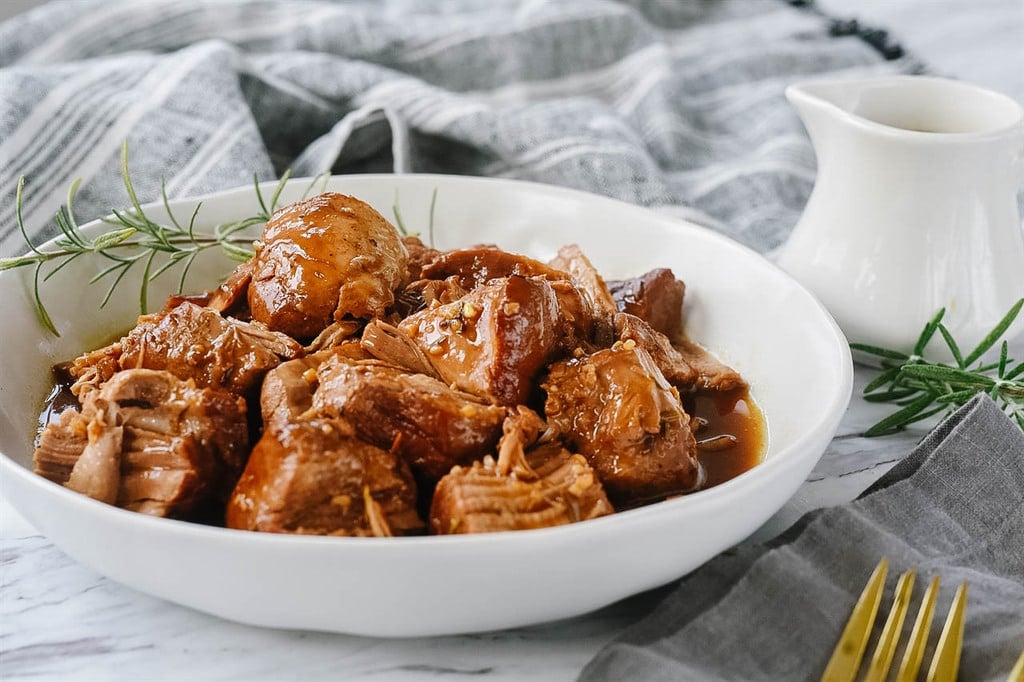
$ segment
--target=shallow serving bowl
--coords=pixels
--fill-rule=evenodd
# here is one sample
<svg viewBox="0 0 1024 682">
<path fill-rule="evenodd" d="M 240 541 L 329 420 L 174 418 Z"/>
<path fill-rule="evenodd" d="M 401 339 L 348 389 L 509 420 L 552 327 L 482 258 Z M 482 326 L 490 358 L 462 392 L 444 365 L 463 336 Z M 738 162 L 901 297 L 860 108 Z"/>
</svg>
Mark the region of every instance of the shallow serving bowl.
<svg viewBox="0 0 1024 682">
<path fill-rule="evenodd" d="M 105 286 L 84 284 L 105 265 L 99 258 L 82 258 L 43 285 L 42 295 L 62 336 L 56 339 L 39 326 L 31 304 L 31 269 L 0 272 L 0 317 L 4 322 L 0 376 L 0 478 L 3 494 L 39 531 L 84 565 L 138 590 L 229 619 L 264 626 L 333 631 L 376 636 L 438 635 L 513 627 L 577 615 L 678 578 L 752 533 L 795 493 L 828 444 L 851 397 L 852 366 L 845 338 L 819 303 L 796 282 L 754 252 L 708 230 L 642 208 L 572 190 L 520 182 L 462 177 L 368 175 L 331 178 L 326 188 L 363 198 L 389 217 L 397 200 L 406 226 L 426 237 L 431 196 L 436 189 L 435 242 L 441 249 L 483 242 L 546 259 L 565 243 L 578 243 L 607 278 L 633 277 L 655 267 L 670 267 L 687 285 L 685 310 L 687 334 L 742 372 L 767 419 L 769 443 L 764 463 L 716 488 L 586 523 L 541 530 L 466 536 L 399 538 L 340 538 L 260 534 L 148 517 L 96 502 L 33 474 L 31 460 L 38 413 L 51 381 L 51 365 L 103 344 L 132 326 L 137 315 L 138 285 L 125 282 L 105 310 L 98 310 Z M 203 229 L 258 212 L 252 187 L 205 196 L 197 224 Z M 216 254 L 196 266 L 188 282 L 192 291 L 215 286 L 234 264 Z M 149 300 L 156 309 L 176 283 L 175 275 L 155 281 Z M 309 183 L 296 179 L 284 190 L 282 202 L 297 200 Z M 187 220 L 198 199 L 171 202 L 173 214 Z M 156 206 L 146 213 L 160 221 L 167 213 Z"/>
</svg>

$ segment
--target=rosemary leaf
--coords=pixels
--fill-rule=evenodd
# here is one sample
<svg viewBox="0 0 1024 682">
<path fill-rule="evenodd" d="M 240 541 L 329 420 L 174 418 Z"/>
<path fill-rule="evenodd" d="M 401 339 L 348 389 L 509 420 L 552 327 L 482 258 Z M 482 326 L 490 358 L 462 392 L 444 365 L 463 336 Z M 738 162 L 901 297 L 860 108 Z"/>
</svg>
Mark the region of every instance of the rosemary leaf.
<svg viewBox="0 0 1024 682">
<path fill-rule="evenodd" d="M 396 223 L 397 228 L 403 236 L 408 236 L 409 233 L 405 226 L 400 210 L 399 197 L 398 189 L 396 187 L 394 194 L 394 201 L 392 206 L 392 210 Z"/>
<path fill-rule="evenodd" d="M 877 377 L 866 385 L 863 390 L 863 395 L 867 396 L 869 394 L 892 382 L 899 375 L 899 367 L 893 367 L 885 370 Z"/>
<path fill-rule="evenodd" d="M 133 236 L 138 231 L 135 227 L 111 231 L 103 234 L 96 238 L 92 243 L 92 250 L 97 251 L 101 251 L 109 249 L 122 243 Z"/>
<path fill-rule="evenodd" d="M 880 357 L 890 359 L 904 361 L 910 360 L 910 356 L 904 353 L 871 345 L 859 343 L 849 343 L 851 349 L 859 351 Z"/>
<path fill-rule="evenodd" d="M 283 173 L 272 196 L 269 211 L 264 211 L 267 221 L 276 210 L 280 195 L 291 175 L 290 168 Z"/>
<path fill-rule="evenodd" d="M 436 202 L 438 191 L 436 187 L 435 187 L 432 193 L 429 211 L 428 238 L 430 247 L 434 249 L 434 223 Z"/>
<path fill-rule="evenodd" d="M 1011 380 L 1015 379 L 1019 376 L 1024 375 L 1024 359 L 1013 368 L 1008 370 L 1003 378 L 1006 380 Z"/>
<path fill-rule="evenodd" d="M 16 221 L 23 240 L 31 251 L 37 254 L 41 253 L 29 237 L 25 228 L 22 214 L 23 192 L 25 181 L 24 176 L 20 176 L 17 184 L 15 201 L 16 215 Z"/>
<path fill-rule="evenodd" d="M 1009 328 L 1012 325 L 1024 304 L 1024 298 L 1021 298 L 1015 303 L 1003 318 L 989 334 L 984 337 L 978 345 L 964 360 L 965 365 L 969 365 L 980 358 L 983 354 L 997 342 Z"/>
<path fill-rule="evenodd" d="M 877 392 L 863 395 L 866 402 L 897 402 L 916 395 L 921 392 L 917 389 L 909 388 L 911 389 L 897 389 L 881 392 Z"/>
<path fill-rule="evenodd" d="M 982 386 L 986 389 L 995 383 L 993 379 L 984 375 L 938 364 L 916 364 L 904 366 L 901 370 L 906 376 L 925 379 L 932 379 L 952 384 L 961 384 Z"/>
<path fill-rule="evenodd" d="M 139 301 L 139 315 L 145 315 L 148 309 L 148 290 L 151 279 L 150 274 L 153 262 L 157 253 L 156 251 L 151 251 L 144 267 L 140 288 Z"/>
<path fill-rule="evenodd" d="M 37 315 L 42 325 L 55 336 L 60 337 L 60 334 L 53 322 L 41 299 L 39 289 L 40 275 L 43 263 L 37 262 L 34 274 L 34 287 L 33 292 L 35 300 Z"/>
<path fill-rule="evenodd" d="M 243 262 L 247 261 L 253 257 L 254 253 L 252 250 L 230 242 L 226 242 L 221 244 L 222 251 L 227 255 L 236 261 Z"/>
<path fill-rule="evenodd" d="M 960 348 L 945 325 L 940 324 L 938 328 L 945 341 L 959 368 L 963 368 L 966 367 Z"/>
<path fill-rule="evenodd" d="M 925 348 L 928 344 L 938 328 L 945 313 L 945 308 L 939 310 L 925 326 L 920 335 L 912 353 L 917 356 L 923 355 Z"/>
<path fill-rule="evenodd" d="M 914 418 L 922 412 L 933 403 L 935 396 L 926 394 L 894 413 L 884 418 L 865 431 L 864 435 L 870 437 L 883 435 L 895 432 L 913 422 Z"/>
</svg>

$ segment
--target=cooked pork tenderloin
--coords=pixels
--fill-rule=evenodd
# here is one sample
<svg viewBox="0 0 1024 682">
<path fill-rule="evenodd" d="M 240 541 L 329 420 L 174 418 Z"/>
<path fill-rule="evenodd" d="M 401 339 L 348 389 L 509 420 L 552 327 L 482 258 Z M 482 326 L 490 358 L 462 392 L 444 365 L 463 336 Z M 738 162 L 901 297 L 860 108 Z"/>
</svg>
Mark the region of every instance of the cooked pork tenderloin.
<svg viewBox="0 0 1024 682">
<path fill-rule="evenodd" d="M 551 267 L 535 259 L 501 250 L 493 246 L 481 246 L 471 248 L 454 250 L 441 253 L 422 268 L 421 277 L 428 280 L 445 280 L 450 278 L 465 291 L 470 291 L 494 279 L 516 276 L 527 277 L 540 277 L 550 281 L 567 280 L 571 277 L 565 272 Z"/>
<path fill-rule="evenodd" d="M 473 290 L 460 300 L 421 311 L 403 320 L 398 327 L 419 345 L 443 380 L 459 389 L 501 405 L 524 404 L 531 393 L 533 380 L 557 351 L 559 338 L 558 303 L 550 284 L 542 279 L 512 276 L 494 280 Z"/>
<path fill-rule="evenodd" d="M 36 471 L 50 479 L 102 501 L 152 515 L 185 518 L 225 502 L 244 465 L 248 450 L 248 432 L 245 401 L 221 389 L 197 388 L 193 380 L 182 381 L 165 371 L 141 369 L 119 371 L 99 389 L 86 394 L 81 411 L 68 410 L 44 430 L 35 454 Z M 81 445 L 70 472 L 66 468 L 74 447 Z"/>
<path fill-rule="evenodd" d="M 737 372 L 719 361 L 701 347 L 682 338 L 673 343 L 667 337 L 640 318 L 627 313 L 619 313 L 614 318 L 615 329 L 620 342 L 632 340 L 649 353 L 668 381 L 681 391 L 706 390 L 727 391 L 745 387 L 746 383 Z"/>
<path fill-rule="evenodd" d="M 685 294 L 685 284 L 676 278 L 670 269 L 660 268 L 648 272 L 636 278 L 608 281 L 607 285 L 614 299 L 619 311 L 637 316 L 647 322 L 652 328 L 668 337 L 671 342 L 682 338 L 683 326 L 682 310 Z"/>
<path fill-rule="evenodd" d="M 422 269 L 438 257 L 442 252 L 431 247 L 426 246 L 418 236 L 414 235 L 405 235 L 401 240 L 408 253 L 406 281 L 411 282 L 422 279 Z"/>
<path fill-rule="evenodd" d="M 357 439 L 351 425 L 340 419 L 310 419 L 281 426 L 267 428 L 253 450 L 246 468 L 233 493 L 227 509 L 226 521 L 229 528 L 281 533 L 358 536 L 400 535 L 421 530 L 424 525 L 416 513 L 416 490 L 411 474 L 402 460 L 386 451 Z"/>
<path fill-rule="evenodd" d="M 414 374 L 379 362 L 353 361 L 340 355 L 334 355 L 318 367 L 318 386 L 312 400 L 313 409 L 318 416 L 342 417 L 352 424 L 359 438 L 399 455 L 408 463 L 420 481 L 432 485 L 457 464 L 467 464 L 493 450 L 500 436 L 506 409 L 482 401 L 474 396 L 454 390 L 441 381 L 422 374 Z"/>
<path fill-rule="evenodd" d="M 168 371 L 180 379 L 192 379 L 200 387 L 224 388 L 237 394 L 244 394 L 257 387 L 266 371 L 278 365 L 282 360 L 300 356 L 304 351 L 299 344 L 285 335 L 269 331 L 260 323 L 249 323 L 222 317 L 216 310 L 185 301 L 169 311 L 140 317 L 137 326 L 117 343 L 81 356 L 72 363 L 68 373 L 77 380 L 71 390 L 82 400 L 84 393 L 99 387 L 119 370 L 143 368 Z"/>
<path fill-rule="evenodd" d="M 573 244 L 562 247 L 558 252 L 557 256 L 548 263 L 551 267 L 569 274 L 573 282 L 579 287 L 589 300 L 595 314 L 599 316 L 611 316 L 618 312 L 616 304 L 603 279 L 591 262 L 577 245 Z"/>
<path fill-rule="evenodd" d="M 432 532 L 439 534 L 477 533 L 544 528 L 596 518 L 615 512 L 598 478 L 584 457 L 570 453 L 555 441 L 535 446 L 529 453 L 524 449 L 537 438 L 537 428 L 524 419 L 525 408 L 519 407 L 519 413 L 506 420 L 498 458 L 489 455 L 467 467 L 456 466 L 438 483 L 431 506 L 430 521 Z M 533 414 L 533 420 L 544 424 Z"/>
<path fill-rule="evenodd" d="M 88 442 L 88 420 L 83 417 L 79 409 L 65 409 L 55 420 L 49 422 L 40 435 L 33 459 L 35 472 L 47 479 L 62 485 L 66 483 L 72 471 Z"/>
<path fill-rule="evenodd" d="M 248 289 L 251 282 L 255 261 L 251 259 L 239 265 L 221 285 L 208 293 L 208 299 L 207 306 L 216 310 L 222 314 L 245 319 L 250 318 L 250 312 L 248 308 Z"/>
<path fill-rule="evenodd" d="M 694 436 L 690 428 L 690 419 L 681 405 L 677 391 L 669 384 L 648 353 L 632 340 L 590 355 L 554 363 L 542 385 L 547 394 L 545 413 L 549 424 L 559 432 L 569 447 L 584 455 L 597 472 L 612 501 L 618 506 L 630 506 L 695 489 L 701 483 Z"/>
<path fill-rule="evenodd" d="M 332 323 L 348 317 L 362 319 L 381 317 L 395 301 L 395 291 L 406 281 L 408 252 L 394 227 L 371 206 L 353 197 L 336 193 L 326 193 L 287 206 L 277 211 L 266 225 L 255 256 L 252 277 L 248 290 L 248 300 L 253 318 L 270 328 L 300 339 L 312 339 Z"/>
</svg>

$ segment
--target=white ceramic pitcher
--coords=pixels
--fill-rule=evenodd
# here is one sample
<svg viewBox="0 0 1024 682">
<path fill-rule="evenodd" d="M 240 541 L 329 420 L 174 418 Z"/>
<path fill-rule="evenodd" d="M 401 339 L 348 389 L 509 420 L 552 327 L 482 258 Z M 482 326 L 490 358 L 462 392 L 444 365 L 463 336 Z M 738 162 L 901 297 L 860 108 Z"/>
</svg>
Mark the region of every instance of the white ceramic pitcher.
<svg viewBox="0 0 1024 682">
<path fill-rule="evenodd" d="M 786 96 L 799 113 L 812 139 L 818 161 L 818 177 L 802 218 L 778 256 L 778 263 L 819 297 L 851 340 L 909 351 L 925 323 L 940 308 L 946 308 L 944 322 L 967 353 L 1024 293 L 1024 238 L 1016 193 L 1024 182 L 1024 109 L 1008 96 L 959 82 L 935 78 L 902 76 L 863 80 L 812 81 L 789 86 Z"/>
</svg>

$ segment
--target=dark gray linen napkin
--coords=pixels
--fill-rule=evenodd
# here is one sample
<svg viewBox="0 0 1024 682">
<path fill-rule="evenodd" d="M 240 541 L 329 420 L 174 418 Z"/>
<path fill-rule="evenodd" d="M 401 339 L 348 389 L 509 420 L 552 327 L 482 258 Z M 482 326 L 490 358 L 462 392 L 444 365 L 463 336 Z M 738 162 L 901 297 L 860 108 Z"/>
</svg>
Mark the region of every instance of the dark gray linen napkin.
<svg viewBox="0 0 1024 682">
<path fill-rule="evenodd" d="M 818 679 L 850 612 L 875 564 L 884 555 L 891 560 L 883 609 L 888 607 L 897 575 L 911 566 L 919 569 L 911 607 L 914 613 L 931 576 L 940 575 L 942 582 L 932 637 L 933 643 L 959 583 L 969 581 L 964 644 L 960 677 L 965 680 L 1004 680 L 1024 647 L 1024 435 L 988 396 L 979 396 L 945 420 L 906 458 L 851 504 L 812 512 L 769 545 L 744 544 L 720 556 L 689 576 L 650 614 L 601 651 L 582 671 L 581 680 L 767 680 Z"/>
</svg>

